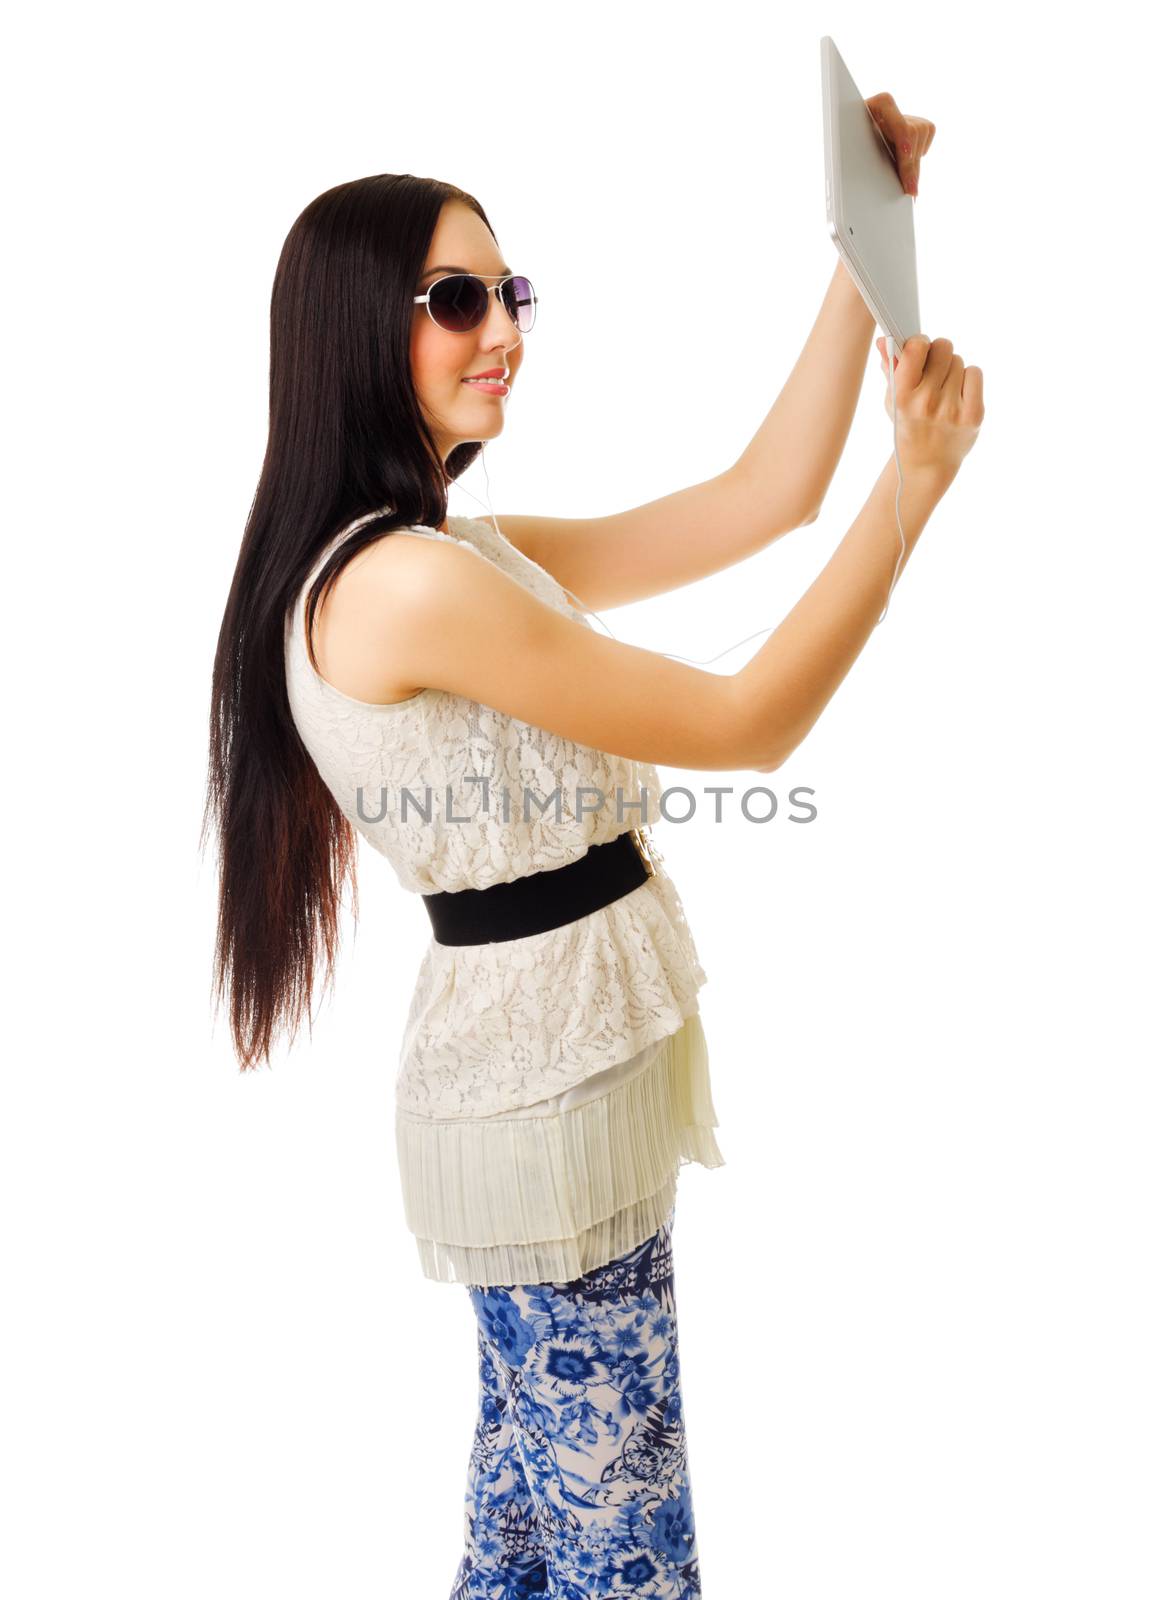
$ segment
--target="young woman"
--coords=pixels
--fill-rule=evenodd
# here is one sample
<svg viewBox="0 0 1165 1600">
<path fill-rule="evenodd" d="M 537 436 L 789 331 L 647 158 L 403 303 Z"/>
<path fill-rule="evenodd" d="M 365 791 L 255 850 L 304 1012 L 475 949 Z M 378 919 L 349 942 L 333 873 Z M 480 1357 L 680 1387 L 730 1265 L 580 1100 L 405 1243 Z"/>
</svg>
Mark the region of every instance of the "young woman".
<svg viewBox="0 0 1165 1600">
<path fill-rule="evenodd" d="M 805 449 L 802 482 L 773 481 L 767 432 L 722 476 L 623 514 L 585 521 L 447 516 L 448 487 L 501 430 L 538 300 L 530 280 L 511 273 L 479 202 L 446 183 L 405 175 L 360 179 L 321 194 L 295 222 L 280 257 L 271 304 L 270 442 L 226 607 L 215 664 L 208 810 L 220 837 L 220 913 L 215 968 L 243 1068 L 267 1059 L 276 1032 L 309 1016 L 316 977 L 333 978 L 339 905 L 361 833 L 425 905 L 434 932 L 421 958 L 396 1076 L 396 1134 L 405 1212 L 425 1276 L 465 1284 L 476 1316 L 481 1395 L 466 1493 L 466 1543 L 452 1587 L 454 1596 L 701 1592 L 681 1396 L 670 1245 L 678 1167 L 721 1164 L 697 992 L 706 979 L 677 893 L 644 829 L 660 817 L 657 763 L 707 770 L 775 770 L 806 735 L 874 628 L 900 554 L 893 459 L 821 576 L 745 669 L 723 677 L 600 635 L 584 613 L 664 591 L 729 565 L 815 515 L 854 408 L 830 451 Z M 903 484 L 899 512 L 909 552 L 973 441 L 982 410 L 976 382 L 945 340 L 905 348 L 895 379 Z M 840 342 L 853 403 L 873 324 L 841 269 L 815 333 Z"/>
</svg>

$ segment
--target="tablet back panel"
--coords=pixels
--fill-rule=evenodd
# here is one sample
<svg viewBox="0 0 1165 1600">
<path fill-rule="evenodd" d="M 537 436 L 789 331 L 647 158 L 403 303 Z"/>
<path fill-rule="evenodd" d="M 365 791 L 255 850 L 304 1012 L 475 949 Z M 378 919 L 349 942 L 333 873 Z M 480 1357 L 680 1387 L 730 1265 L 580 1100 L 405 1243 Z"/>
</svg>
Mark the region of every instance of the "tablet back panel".
<svg viewBox="0 0 1165 1600">
<path fill-rule="evenodd" d="M 903 191 L 894 158 L 831 37 L 824 36 L 821 43 L 826 182 L 826 214 L 831 234 L 878 325 L 901 347 L 910 336 L 921 332 L 918 296 L 912 198 Z"/>
</svg>

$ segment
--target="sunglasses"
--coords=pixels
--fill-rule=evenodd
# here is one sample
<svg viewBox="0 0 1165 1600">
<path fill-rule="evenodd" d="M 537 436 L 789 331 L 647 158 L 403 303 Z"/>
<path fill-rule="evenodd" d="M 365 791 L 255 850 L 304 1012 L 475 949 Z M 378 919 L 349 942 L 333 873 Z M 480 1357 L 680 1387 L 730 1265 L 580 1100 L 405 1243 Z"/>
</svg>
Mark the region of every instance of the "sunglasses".
<svg viewBox="0 0 1165 1600">
<path fill-rule="evenodd" d="M 468 274 L 451 274 L 436 280 L 426 294 L 414 296 L 414 304 L 425 304 L 433 321 L 444 330 L 459 333 L 471 331 L 482 323 L 488 313 L 490 293 L 495 290 L 512 321 L 523 334 L 534 326 L 537 298 L 529 279 L 521 276 L 510 276 L 490 286 L 480 277 Z"/>
</svg>

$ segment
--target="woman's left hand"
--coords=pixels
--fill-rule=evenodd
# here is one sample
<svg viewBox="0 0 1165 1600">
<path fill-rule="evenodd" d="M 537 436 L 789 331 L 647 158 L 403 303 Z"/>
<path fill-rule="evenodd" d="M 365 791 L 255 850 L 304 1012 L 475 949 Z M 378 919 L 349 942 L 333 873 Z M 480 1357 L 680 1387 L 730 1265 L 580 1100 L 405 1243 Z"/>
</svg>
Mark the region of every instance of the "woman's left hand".
<svg viewBox="0 0 1165 1600">
<path fill-rule="evenodd" d="M 935 125 L 925 118 L 912 116 L 900 112 L 890 93 L 879 93 L 865 102 L 875 122 L 894 155 L 897 171 L 905 192 L 918 197 L 918 176 L 922 156 L 929 148 L 935 134 Z"/>
</svg>

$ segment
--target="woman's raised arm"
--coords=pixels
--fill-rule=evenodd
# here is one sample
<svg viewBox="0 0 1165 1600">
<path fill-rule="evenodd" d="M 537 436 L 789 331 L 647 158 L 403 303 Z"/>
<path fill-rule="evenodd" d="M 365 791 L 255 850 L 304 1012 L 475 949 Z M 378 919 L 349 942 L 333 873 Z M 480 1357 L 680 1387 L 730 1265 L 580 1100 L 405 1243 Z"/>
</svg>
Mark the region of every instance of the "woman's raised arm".
<svg viewBox="0 0 1165 1600">
<path fill-rule="evenodd" d="M 811 729 L 873 630 L 886 598 L 900 547 L 895 511 L 896 471 L 891 458 L 860 514 L 819 577 L 752 659 L 735 674 L 714 674 L 596 632 L 547 605 L 470 547 L 389 535 L 365 549 L 345 568 L 317 620 L 317 638 L 342 642 L 344 680 L 336 685 L 359 698 L 405 695 L 405 685 L 449 690 L 586 745 L 634 760 L 699 770 L 775 770 Z M 908 555 L 955 472 L 939 468 L 911 473 L 900 502 Z"/>
</svg>

